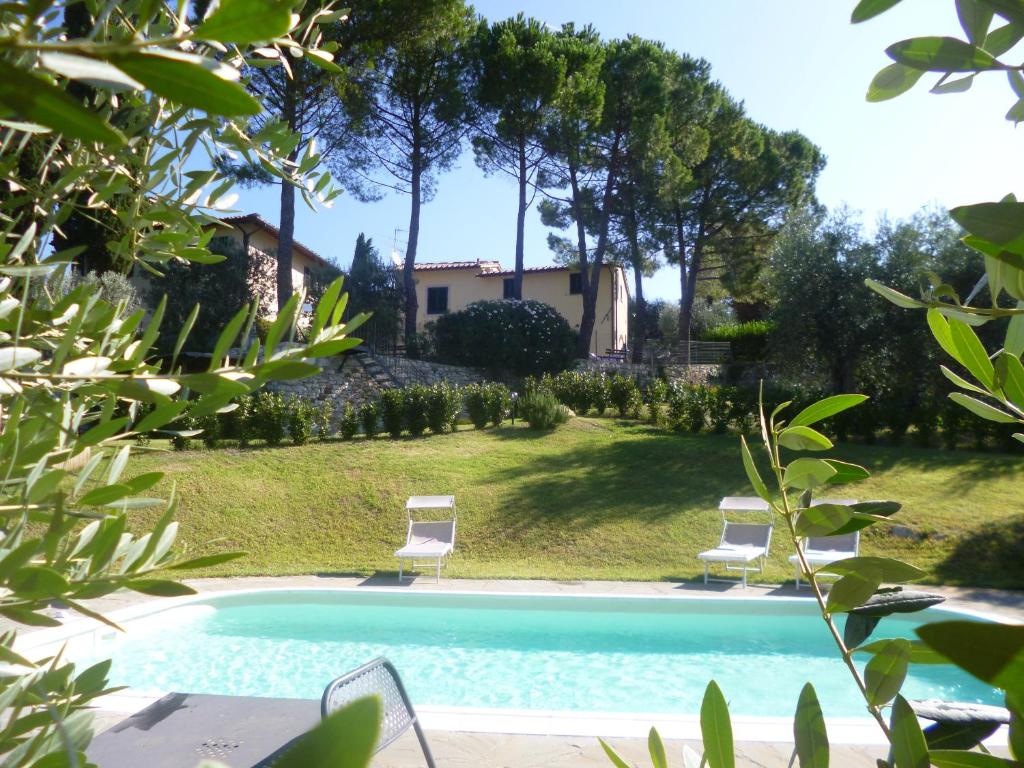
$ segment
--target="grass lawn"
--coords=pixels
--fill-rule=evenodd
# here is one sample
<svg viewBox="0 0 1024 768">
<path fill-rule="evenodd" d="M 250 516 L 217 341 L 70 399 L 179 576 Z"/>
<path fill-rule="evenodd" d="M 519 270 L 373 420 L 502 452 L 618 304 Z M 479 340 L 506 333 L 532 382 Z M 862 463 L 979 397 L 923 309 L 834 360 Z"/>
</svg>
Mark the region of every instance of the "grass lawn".
<svg viewBox="0 0 1024 768">
<path fill-rule="evenodd" d="M 695 554 L 717 543 L 721 524 L 716 502 L 724 495 L 751 495 L 740 461 L 737 436 L 681 435 L 610 419 L 577 418 L 551 434 L 516 427 L 396 440 L 385 438 L 289 447 L 137 454 L 130 471 L 164 471 L 165 492 L 173 482 L 180 496 L 180 539 L 193 555 L 238 548 L 249 556 L 202 575 L 261 575 L 395 572 L 394 550 L 405 541 L 404 499 L 413 494 L 455 494 L 459 516 L 456 552 L 445 572 L 452 577 L 657 580 L 698 578 L 702 571 Z M 898 556 L 928 571 L 931 582 L 1023 588 L 1024 584 L 1024 512 L 1019 505 L 1024 462 L 1012 455 L 883 446 L 847 445 L 830 454 L 869 467 L 873 478 L 828 495 L 897 500 L 905 505 L 895 519 L 924 537 L 917 539 L 893 536 L 885 526 L 874 526 L 862 539 L 862 554 Z M 777 529 L 767 580 L 792 579 L 785 538 Z M 138 526 L 152 524 L 156 512 L 137 516 Z"/>
</svg>

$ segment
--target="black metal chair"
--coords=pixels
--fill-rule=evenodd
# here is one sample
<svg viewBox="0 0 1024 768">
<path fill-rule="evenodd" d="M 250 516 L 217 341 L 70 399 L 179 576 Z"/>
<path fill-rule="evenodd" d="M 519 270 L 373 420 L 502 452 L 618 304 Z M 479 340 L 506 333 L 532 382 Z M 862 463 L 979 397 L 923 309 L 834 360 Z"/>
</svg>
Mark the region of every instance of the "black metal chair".
<svg viewBox="0 0 1024 768">
<path fill-rule="evenodd" d="M 406 692 L 396 669 L 388 659 L 380 657 L 335 679 L 325 689 L 321 702 L 321 716 L 325 717 L 355 700 L 366 696 L 375 695 L 381 699 L 383 712 L 379 737 L 374 753 L 379 752 L 395 741 L 411 726 L 416 734 L 428 768 L 436 768 L 433 757 L 411 702 Z"/>
</svg>

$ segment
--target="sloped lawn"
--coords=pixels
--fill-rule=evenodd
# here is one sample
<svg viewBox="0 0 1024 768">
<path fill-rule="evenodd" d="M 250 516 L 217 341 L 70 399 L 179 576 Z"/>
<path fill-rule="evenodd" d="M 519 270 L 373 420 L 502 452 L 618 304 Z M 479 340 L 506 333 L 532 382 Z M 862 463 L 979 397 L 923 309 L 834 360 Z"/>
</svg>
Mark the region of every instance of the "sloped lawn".
<svg viewBox="0 0 1024 768">
<path fill-rule="evenodd" d="M 133 472 L 163 470 L 180 495 L 180 539 L 195 554 L 232 549 L 246 550 L 248 557 L 202 574 L 241 575 L 392 572 L 397 568 L 391 553 L 405 540 L 404 500 L 412 494 L 455 494 L 459 513 L 456 553 L 445 572 L 450 576 L 565 579 L 694 579 L 703 572 L 694 555 L 718 542 L 721 518 L 716 509 L 720 496 L 750 494 L 740 462 L 737 436 L 678 435 L 611 419 L 575 419 L 555 432 L 539 434 L 518 426 L 480 432 L 468 428 L 447 436 L 327 443 L 294 447 L 204 450 L 145 454 L 133 460 Z M 863 539 L 862 553 L 900 556 L 928 571 L 933 582 L 1024 588 L 1024 513 L 1019 504 L 1024 465 L 1019 456 L 899 447 L 848 445 L 833 455 L 868 466 L 873 478 L 829 495 L 895 499 L 905 504 L 896 521 L 912 531 L 872 528 Z M 767 580 L 792 579 L 785 539 L 778 529 Z M 153 523 L 155 512 L 138 516 L 138 525 Z"/>
</svg>

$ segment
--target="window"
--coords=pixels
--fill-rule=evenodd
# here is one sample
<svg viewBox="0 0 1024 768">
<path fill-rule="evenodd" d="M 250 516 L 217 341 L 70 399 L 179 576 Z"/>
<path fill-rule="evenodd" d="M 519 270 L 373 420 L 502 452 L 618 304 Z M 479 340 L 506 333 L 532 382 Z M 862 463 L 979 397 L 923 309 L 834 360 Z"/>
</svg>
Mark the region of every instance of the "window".
<svg viewBox="0 0 1024 768">
<path fill-rule="evenodd" d="M 514 278 L 505 278 L 503 281 L 503 299 L 514 299 Z"/>
<path fill-rule="evenodd" d="M 582 274 L 578 272 L 576 273 L 570 273 L 569 278 L 569 291 L 570 295 L 577 295 L 582 294 Z"/>
<path fill-rule="evenodd" d="M 310 286 L 311 282 L 311 271 L 308 266 L 303 268 L 303 286 L 308 290 Z"/>
<path fill-rule="evenodd" d="M 427 292 L 427 315 L 444 314 L 448 312 L 448 287 L 428 287 Z"/>
</svg>

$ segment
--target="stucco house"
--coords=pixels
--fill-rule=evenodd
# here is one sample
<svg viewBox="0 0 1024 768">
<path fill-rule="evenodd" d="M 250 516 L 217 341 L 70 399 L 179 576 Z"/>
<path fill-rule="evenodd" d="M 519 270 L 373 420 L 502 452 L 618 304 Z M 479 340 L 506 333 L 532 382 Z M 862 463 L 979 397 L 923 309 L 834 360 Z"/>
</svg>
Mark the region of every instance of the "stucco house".
<svg viewBox="0 0 1024 768">
<path fill-rule="evenodd" d="M 444 313 L 459 311 L 475 301 L 508 299 L 512 296 L 514 272 L 503 269 L 499 261 L 478 260 L 426 263 L 416 264 L 415 272 L 418 308 L 416 328 L 421 329 Z M 602 355 L 608 350 L 618 350 L 626 347 L 628 335 L 628 287 L 623 269 L 617 265 L 605 265 L 602 270 L 596 309 L 596 320 L 590 347 L 592 353 Z M 579 327 L 583 309 L 579 269 L 564 266 L 531 267 L 524 270 L 522 295 L 524 299 L 534 299 L 553 306 L 575 328 Z"/>
<path fill-rule="evenodd" d="M 430 262 L 416 264 L 415 275 L 418 305 L 417 328 L 421 330 L 442 314 L 457 311 L 476 301 L 488 299 L 506 299 L 511 297 L 513 273 L 494 260 Z M 592 353 L 599 354 L 624 348 L 628 338 L 628 287 L 623 269 L 617 265 L 605 265 L 602 271 L 597 302 L 595 327 L 590 347 Z M 552 306 L 575 328 L 579 327 L 583 306 L 579 269 L 562 266 L 528 268 L 524 271 L 523 297 L 540 301 Z M 261 252 L 275 260 L 280 231 L 273 225 L 253 213 L 221 218 L 215 235 L 233 238 L 244 248 Z M 294 290 L 306 288 L 312 270 L 328 265 L 327 260 L 295 239 L 293 243 L 292 281 Z M 262 299 L 270 316 L 276 315 L 276 294 Z"/>
<path fill-rule="evenodd" d="M 254 250 L 269 256 L 272 262 L 276 262 L 276 256 L 280 233 L 278 228 L 262 219 L 258 214 L 250 214 L 224 217 L 220 219 L 215 236 L 232 238 L 250 253 Z M 330 266 L 327 260 L 297 240 L 293 240 L 292 257 L 292 282 L 294 291 L 300 291 L 307 287 L 311 271 L 316 268 Z M 262 297 L 264 306 L 271 317 L 276 316 L 276 294 Z"/>
</svg>

